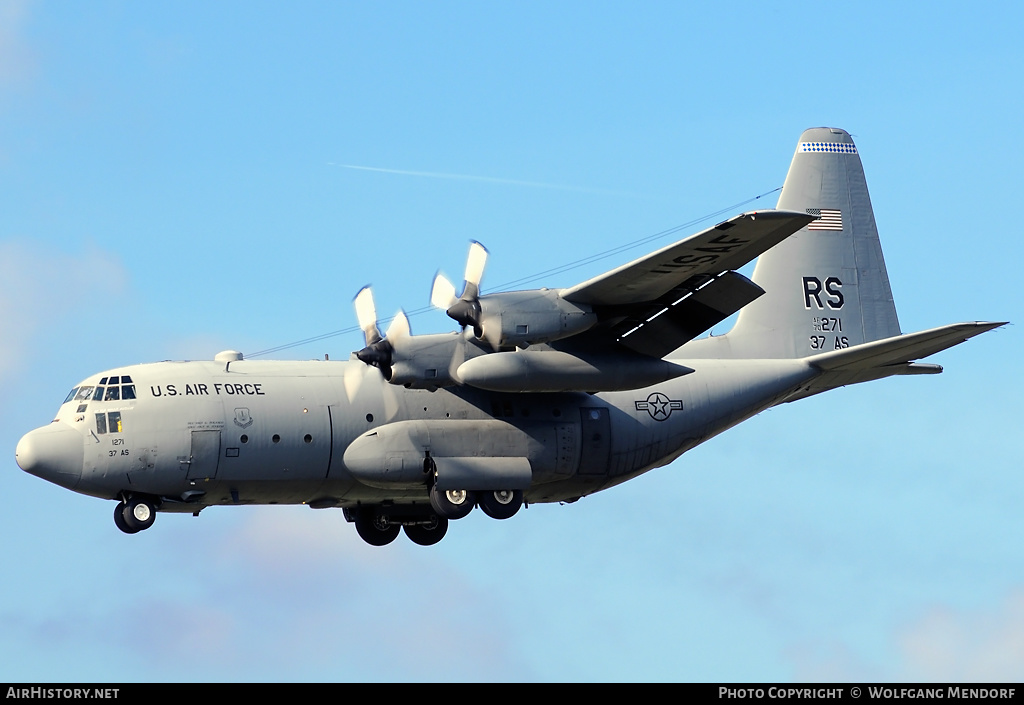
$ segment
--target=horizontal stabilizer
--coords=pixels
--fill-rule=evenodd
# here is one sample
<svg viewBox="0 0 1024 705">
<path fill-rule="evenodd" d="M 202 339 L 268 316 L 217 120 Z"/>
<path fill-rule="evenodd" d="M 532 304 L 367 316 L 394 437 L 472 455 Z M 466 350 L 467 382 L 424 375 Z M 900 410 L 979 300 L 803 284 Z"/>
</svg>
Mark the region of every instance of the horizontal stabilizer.
<svg viewBox="0 0 1024 705">
<path fill-rule="evenodd" d="M 807 362 L 825 371 L 854 371 L 904 363 L 931 355 L 963 342 L 975 336 L 1006 324 L 1006 322 L 973 322 L 954 324 L 915 333 L 901 335 L 866 343 L 850 348 L 828 352 L 807 358 Z"/>
</svg>

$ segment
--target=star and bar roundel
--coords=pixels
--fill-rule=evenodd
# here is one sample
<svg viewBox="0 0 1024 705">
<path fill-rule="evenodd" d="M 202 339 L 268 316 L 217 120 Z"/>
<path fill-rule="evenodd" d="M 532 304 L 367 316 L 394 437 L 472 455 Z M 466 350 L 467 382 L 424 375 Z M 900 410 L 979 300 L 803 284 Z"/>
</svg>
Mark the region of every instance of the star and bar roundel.
<svg viewBox="0 0 1024 705">
<path fill-rule="evenodd" d="M 661 421 L 667 420 L 673 410 L 683 410 L 683 404 L 681 400 L 671 400 L 664 394 L 660 392 L 654 392 L 648 396 L 645 401 L 635 401 L 635 408 L 639 411 L 647 411 L 654 420 Z"/>
</svg>

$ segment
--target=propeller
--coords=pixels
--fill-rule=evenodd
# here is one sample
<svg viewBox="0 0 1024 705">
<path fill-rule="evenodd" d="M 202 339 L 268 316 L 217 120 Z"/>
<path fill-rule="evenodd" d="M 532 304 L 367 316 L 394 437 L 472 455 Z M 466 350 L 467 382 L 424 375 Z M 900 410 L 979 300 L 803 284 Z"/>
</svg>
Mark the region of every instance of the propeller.
<svg viewBox="0 0 1024 705">
<path fill-rule="evenodd" d="M 431 303 L 436 307 L 445 309 L 448 316 L 465 327 L 472 325 L 477 338 L 482 337 L 481 307 L 479 302 L 480 284 L 486 263 L 488 251 L 478 242 L 472 240 L 467 260 L 462 295 L 456 298 L 454 285 L 443 275 L 439 273 L 435 276 L 431 294 Z"/>
<path fill-rule="evenodd" d="M 375 303 L 370 288 L 366 285 L 356 296 L 354 302 L 358 322 L 365 335 L 366 346 L 355 353 L 356 357 L 366 364 L 380 369 L 386 380 L 390 380 L 392 376 L 392 365 L 394 360 L 395 344 L 407 339 L 412 333 L 407 316 L 401 309 L 395 316 L 385 335 L 382 336 L 377 324 Z"/>
</svg>

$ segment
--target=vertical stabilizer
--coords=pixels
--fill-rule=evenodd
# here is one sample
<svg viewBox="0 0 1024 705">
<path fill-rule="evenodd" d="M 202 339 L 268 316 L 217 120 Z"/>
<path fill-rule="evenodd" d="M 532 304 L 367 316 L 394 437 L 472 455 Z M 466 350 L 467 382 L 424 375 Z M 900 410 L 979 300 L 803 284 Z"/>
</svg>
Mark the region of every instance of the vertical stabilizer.
<svg viewBox="0 0 1024 705">
<path fill-rule="evenodd" d="M 734 329 L 713 345 L 731 357 L 758 358 L 799 358 L 901 334 L 860 157 L 851 136 L 844 130 L 833 128 L 811 128 L 801 136 L 778 203 L 778 209 L 809 212 L 820 217 L 759 257 L 752 278 L 767 294 L 742 309 Z"/>
</svg>

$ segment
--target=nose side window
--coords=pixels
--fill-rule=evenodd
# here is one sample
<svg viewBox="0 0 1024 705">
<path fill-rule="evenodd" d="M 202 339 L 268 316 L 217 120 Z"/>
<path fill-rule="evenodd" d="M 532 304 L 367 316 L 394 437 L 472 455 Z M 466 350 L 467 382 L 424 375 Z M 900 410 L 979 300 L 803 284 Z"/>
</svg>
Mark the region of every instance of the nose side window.
<svg viewBox="0 0 1024 705">
<path fill-rule="evenodd" d="M 107 419 L 105 413 L 96 413 L 96 419 L 97 433 L 102 435 L 107 433 Z"/>
</svg>

